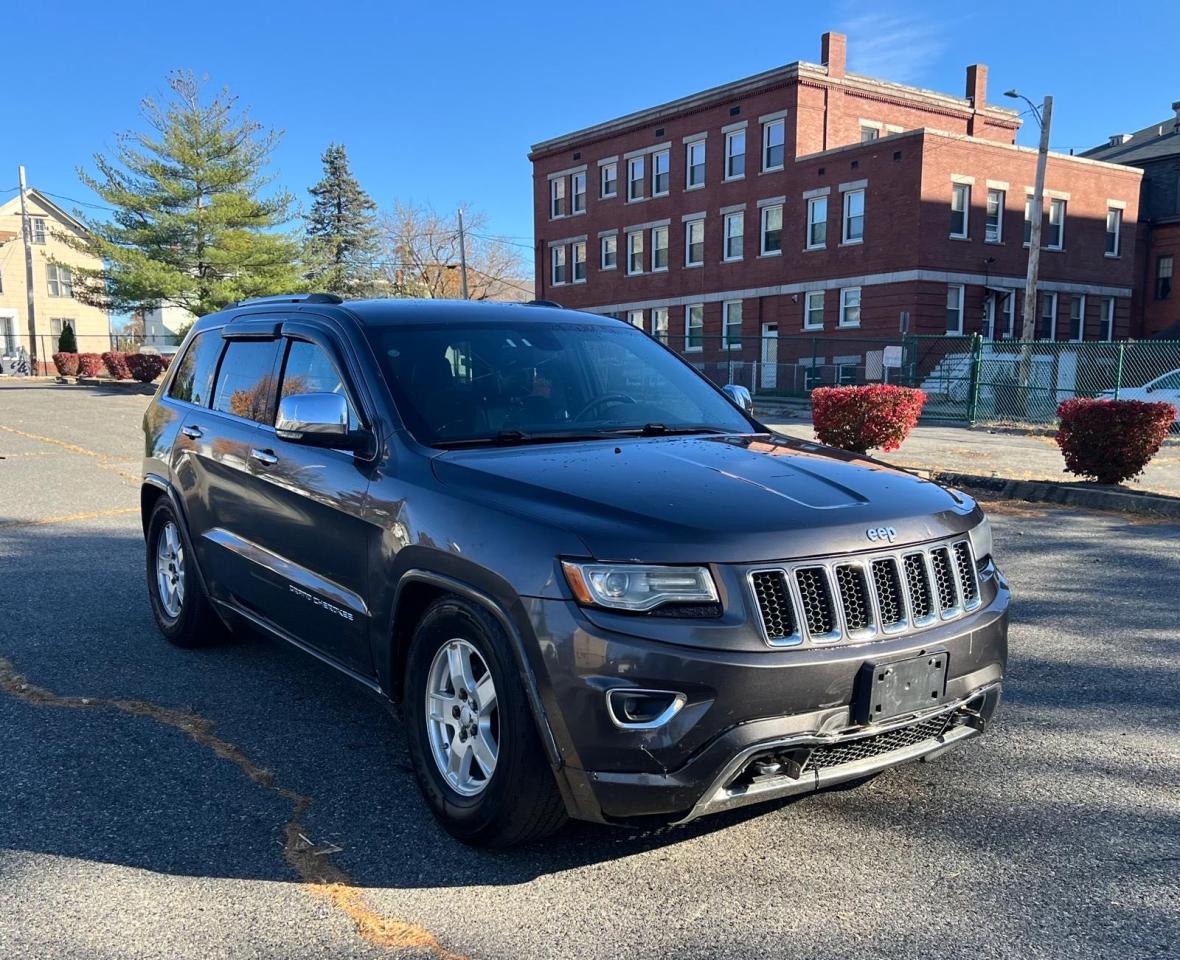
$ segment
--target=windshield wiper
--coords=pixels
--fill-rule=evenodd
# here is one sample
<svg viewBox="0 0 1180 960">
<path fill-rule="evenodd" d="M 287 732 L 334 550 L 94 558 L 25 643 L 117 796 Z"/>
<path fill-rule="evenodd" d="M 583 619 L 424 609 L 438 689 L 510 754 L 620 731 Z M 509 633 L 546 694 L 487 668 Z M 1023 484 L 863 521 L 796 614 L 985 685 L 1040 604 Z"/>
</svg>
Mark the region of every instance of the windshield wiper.
<svg viewBox="0 0 1180 960">
<path fill-rule="evenodd" d="M 518 430 L 504 430 L 492 436 L 435 441 L 432 445 L 437 448 L 446 449 L 475 446 L 509 446 L 548 443 L 573 442 L 603 439 L 603 434 L 599 432 L 588 433 L 584 432 L 574 433 L 528 433 Z"/>
<path fill-rule="evenodd" d="M 604 429 L 603 433 L 621 436 L 666 436 L 700 434 L 723 434 L 732 433 L 732 431 L 714 427 L 700 425 L 696 426 L 671 426 L 658 422 L 650 422 L 640 427 L 628 428 Z"/>
</svg>

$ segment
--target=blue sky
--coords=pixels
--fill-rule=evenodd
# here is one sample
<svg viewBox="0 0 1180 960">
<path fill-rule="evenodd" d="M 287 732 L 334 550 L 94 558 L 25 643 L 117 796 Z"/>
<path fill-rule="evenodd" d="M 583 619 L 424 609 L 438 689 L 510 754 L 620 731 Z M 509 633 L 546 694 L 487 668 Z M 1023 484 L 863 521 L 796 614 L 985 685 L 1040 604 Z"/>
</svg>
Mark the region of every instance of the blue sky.
<svg viewBox="0 0 1180 960">
<path fill-rule="evenodd" d="M 1180 93 L 1171 29 L 1159 20 L 1161 5 L 1133 0 L 1111 5 L 1083 0 L 1071 4 L 997 1 L 982 5 L 838 2 L 816 11 L 794 3 L 618 2 L 437 4 L 310 2 L 86 3 L 63 0 L 49 4 L 19 3 L 6 13 L 4 55 L 9 92 L 0 147 L 0 191 L 15 185 L 18 162 L 27 165 L 32 184 L 57 194 L 93 201 L 74 173 L 78 164 L 92 168 L 92 153 L 111 150 L 114 132 L 136 126 L 139 99 L 161 92 L 167 71 L 184 66 L 237 93 L 258 120 L 287 132 L 273 160 L 278 181 L 306 202 L 306 188 L 319 177 L 319 153 L 333 139 L 347 145 L 357 177 L 381 205 L 400 198 L 450 209 L 462 203 L 487 212 L 490 232 L 528 240 L 532 233 L 529 145 L 542 139 L 794 60 L 819 61 L 819 34 L 833 28 L 849 34 L 849 69 L 962 95 L 966 63 L 988 63 L 992 100 L 1014 85 L 1034 99 L 1049 91 L 1055 98 L 1053 149 L 1081 148 L 1166 117 Z M 1021 143 L 1036 143 L 1035 123 L 1021 132 Z"/>
</svg>

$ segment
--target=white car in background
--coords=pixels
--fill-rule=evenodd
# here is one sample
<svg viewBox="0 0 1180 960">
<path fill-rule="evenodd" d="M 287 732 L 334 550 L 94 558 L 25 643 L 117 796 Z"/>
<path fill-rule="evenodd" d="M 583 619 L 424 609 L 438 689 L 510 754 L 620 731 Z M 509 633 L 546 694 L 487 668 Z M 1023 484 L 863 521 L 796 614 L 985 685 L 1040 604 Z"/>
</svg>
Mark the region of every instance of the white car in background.
<svg viewBox="0 0 1180 960">
<path fill-rule="evenodd" d="M 1139 387 L 1122 387 L 1117 394 L 1119 399 L 1148 401 L 1153 402 L 1168 402 L 1177 408 L 1177 420 L 1180 421 L 1180 369 L 1176 369 L 1160 376 Z M 1106 390 L 1099 395 L 1104 399 L 1115 399 L 1115 390 Z"/>
</svg>

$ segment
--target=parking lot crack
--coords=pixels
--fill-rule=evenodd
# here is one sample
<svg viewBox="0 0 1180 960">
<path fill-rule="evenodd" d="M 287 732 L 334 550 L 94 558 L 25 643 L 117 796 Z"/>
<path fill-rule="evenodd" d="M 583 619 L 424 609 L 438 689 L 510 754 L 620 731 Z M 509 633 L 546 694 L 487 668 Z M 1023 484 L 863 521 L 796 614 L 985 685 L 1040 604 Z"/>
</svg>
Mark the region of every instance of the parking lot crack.
<svg viewBox="0 0 1180 960">
<path fill-rule="evenodd" d="M 279 796 L 291 806 L 291 815 L 284 828 L 284 858 L 299 877 L 306 893 L 329 903 L 350 918 L 358 935 L 376 946 L 420 953 L 442 960 L 467 960 L 461 955 L 447 950 L 434 934 L 419 925 L 383 915 L 367 905 L 361 892 L 342 869 L 331 860 L 334 850 L 325 853 L 307 842 L 304 819 L 314 803 L 311 797 L 278 784 L 273 773 L 255 763 L 236 745 L 216 735 L 214 722 L 192 712 L 170 708 L 144 700 L 61 695 L 30 682 L 4 657 L 0 657 L 0 691 L 25 703 L 38 707 L 80 709 L 105 709 L 148 719 L 181 732 L 219 758 L 233 764 L 254 784 Z"/>
</svg>

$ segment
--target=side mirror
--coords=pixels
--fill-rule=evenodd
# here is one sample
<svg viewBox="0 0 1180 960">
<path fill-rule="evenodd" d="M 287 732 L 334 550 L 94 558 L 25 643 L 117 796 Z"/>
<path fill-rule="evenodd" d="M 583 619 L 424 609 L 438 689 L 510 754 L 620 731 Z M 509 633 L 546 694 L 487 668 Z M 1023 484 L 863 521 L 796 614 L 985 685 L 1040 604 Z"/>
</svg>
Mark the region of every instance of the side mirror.
<svg viewBox="0 0 1180 960">
<path fill-rule="evenodd" d="M 308 393 L 291 395 L 281 398 L 275 425 L 276 434 L 280 439 L 311 446 L 341 449 L 357 449 L 366 445 L 367 439 L 358 433 L 350 430 L 348 405 L 345 396 L 333 393 Z"/>
<path fill-rule="evenodd" d="M 723 390 L 732 402 L 741 409 L 748 414 L 753 414 L 753 401 L 749 389 L 744 386 L 730 383 L 724 386 Z"/>
</svg>

